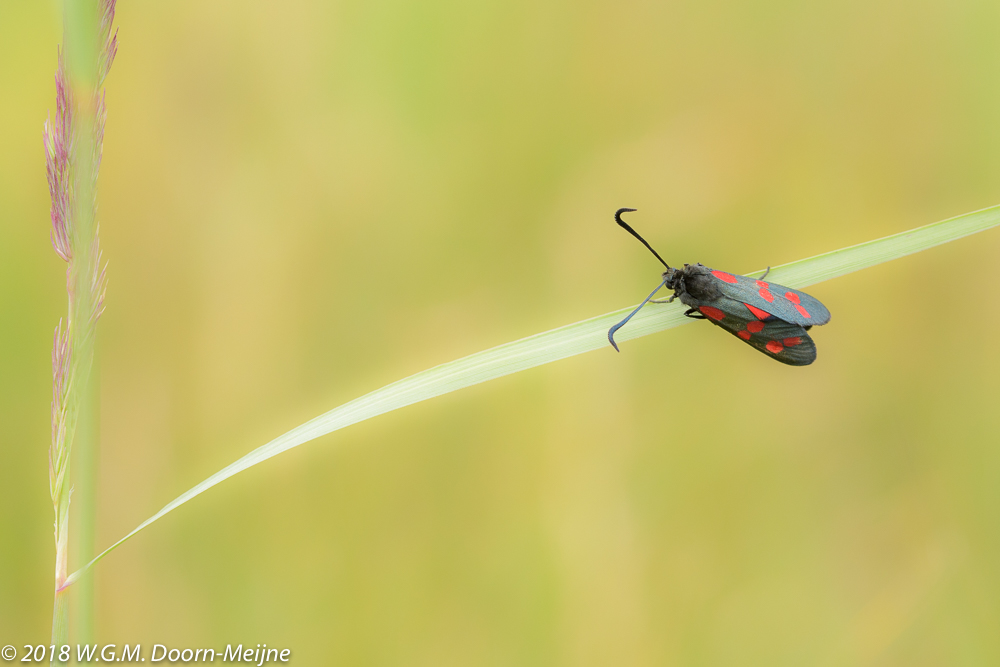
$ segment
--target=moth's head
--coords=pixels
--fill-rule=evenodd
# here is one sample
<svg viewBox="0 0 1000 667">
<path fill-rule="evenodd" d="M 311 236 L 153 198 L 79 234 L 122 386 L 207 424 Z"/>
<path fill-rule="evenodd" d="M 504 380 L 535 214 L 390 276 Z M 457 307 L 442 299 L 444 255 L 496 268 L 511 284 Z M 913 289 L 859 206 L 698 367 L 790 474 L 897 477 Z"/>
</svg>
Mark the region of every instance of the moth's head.
<svg viewBox="0 0 1000 667">
<path fill-rule="evenodd" d="M 684 271 L 680 269 L 669 268 L 661 274 L 665 288 L 673 290 L 683 281 Z"/>
</svg>

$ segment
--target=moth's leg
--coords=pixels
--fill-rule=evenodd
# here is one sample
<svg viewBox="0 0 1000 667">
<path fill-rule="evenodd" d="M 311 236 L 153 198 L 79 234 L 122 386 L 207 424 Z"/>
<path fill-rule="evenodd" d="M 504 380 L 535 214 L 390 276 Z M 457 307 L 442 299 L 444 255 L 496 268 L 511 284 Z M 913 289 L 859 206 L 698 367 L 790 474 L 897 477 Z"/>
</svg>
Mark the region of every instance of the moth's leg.
<svg viewBox="0 0 1000 667">
<path fill-rule="evenodd" d="M 769 273 L 771 268 L 772 267 L 768 266 L 765 272 L 760 277 L 758 280 L 764 280 L 764 279 Z"/>
<path fill-rule="evenodd" d="M 671 303 L 677 298 L 676 294 L 666 299 L 651 300 L 650 302 L 653 303 Z"/>
<path fill-rule="evenodd" d="M 685 311 L 684 315 L 692 319 L 707 319 L 704 315 L 696 311 L 696 309 L 692 307 Z"/>
<path fill-rule="evenodd" d="M 666 299 L 657 299 L 651 300 L 648 302 L 655 303 L 672 303 L 677 297 L 676 293 L 675 294 Z"/>
</svg>

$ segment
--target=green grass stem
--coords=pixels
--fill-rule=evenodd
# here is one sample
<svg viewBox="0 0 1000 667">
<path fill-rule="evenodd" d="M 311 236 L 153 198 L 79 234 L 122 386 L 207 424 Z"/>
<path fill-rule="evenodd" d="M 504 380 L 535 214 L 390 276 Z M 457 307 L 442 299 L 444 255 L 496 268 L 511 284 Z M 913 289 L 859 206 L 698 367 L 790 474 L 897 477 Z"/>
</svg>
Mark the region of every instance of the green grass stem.
<svg viewBox="0 0 1000 667">
<path fill-rule="evenodd" d="M 220 470 L 176 498 L 69 577 L 67 586 L 78 580 L 81 574 L 123 543 L 170 512 L 228 478 L 292 448 L 348 426 L 397 409 L 453 391 L 589 351 L 606 348 L 608 354 L 614 354 L 607 340 L 607 330 L 630 311 L 629 307 L 486 350 L 421 372 L 360 397 L 298 426 Z M 794 288 L 801 288 L 934 247 L 1000 225 L 1000 205 L 901 233 L 773 268 L 768 280 Z M 683 314 L 684 305 L 676 302 L 672 304 L 651 304 L 639 312 L 617 335 L 619 342 L 636 338 L 691 322 Z"/>
</svg>

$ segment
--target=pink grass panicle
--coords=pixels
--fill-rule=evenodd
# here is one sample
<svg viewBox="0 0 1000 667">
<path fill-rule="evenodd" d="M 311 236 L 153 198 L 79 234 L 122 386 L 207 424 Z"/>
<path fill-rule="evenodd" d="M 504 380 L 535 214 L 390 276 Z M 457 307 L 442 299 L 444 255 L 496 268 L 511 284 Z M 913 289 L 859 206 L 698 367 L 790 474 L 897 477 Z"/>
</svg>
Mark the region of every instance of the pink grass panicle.
<svg viewBox="0 0 1000 667">
<path fill-rule="evenodd" d="M 56 254 L 67 263 L 68 310 L 65 325 L 62 318 L 55 330 L 52 356 L 53 378 L 50 451 L 49 456 L 50 490 L 55 511 L 56 567 L 56 588 L 58 593 L 65 580 L 68 556 L 68 526 L 70 485 L 69 472 L 75 429 L 93 358 L 93 345 L 97 321 L 103 312 L 106 283 L 106 266 L 102 266 L 96 210 L 97 179 L 101 161 L 106 110 L 103 85 L 117 51 L 117 32 L 112 33 L 116 0 L 98 0 L 96 63 L 91 59 L 90 71 L 96 73 L 96 81 L 75 80 L 68 67 L 65 48 L 59 51 L 55 77 L 56 110 L 44 123 L 43 139 L 50 196 L 51 241 Z"/>
</svg>

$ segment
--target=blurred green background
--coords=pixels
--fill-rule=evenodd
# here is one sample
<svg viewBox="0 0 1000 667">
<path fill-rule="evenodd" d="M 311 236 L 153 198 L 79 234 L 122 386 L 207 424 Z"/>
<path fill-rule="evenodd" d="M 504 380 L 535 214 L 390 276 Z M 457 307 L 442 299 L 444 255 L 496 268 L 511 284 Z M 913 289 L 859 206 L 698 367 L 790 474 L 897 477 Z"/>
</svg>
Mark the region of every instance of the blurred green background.
<svg viewBox="0 0 1000 667">
<path fill-rule="evenodd" d="M 389 0 L 264 3 L 136 0 L 119 5 L 120 51 L 107 83 L 108 117 L 98 212 L 109 270 L 107 309 L 100 326 L 101 450 L 98 545 L 107 546 L 196 482 L 289 428 L 354 397 L 437 363 L 638 302 L 656 283 L 660 265 L 611 221 L 616 207 L 638 207 L 631 221 L 671 263 L 695 261 L 743 274 L 1000 203 L 1000 5 L 993 1 L 850 0 L 834 3 L 717 1 L 625 2 Z M 107 558 L 96 570 L 98 641 L 223 648 L 228 643 L 289 647 L 297 665 L 979 665 L 1000 663 L 1000 365 L 999 232 L 994 231 L 811 288 L 835 315 L 816 335 L 820 359 L 805 370 L 778 365 L 703 322 L 553 364 L 401 410 L 310 443 L 226 482 L 162 520 Z M 59 4 L 32 0 L 0 1 L 0 644 L 49 643 L 53 557 L 47 470 L 51 331 L 66 308 L 64 265 L 51 250 L 41 131 L 53 103 Z"/>
</svg>

